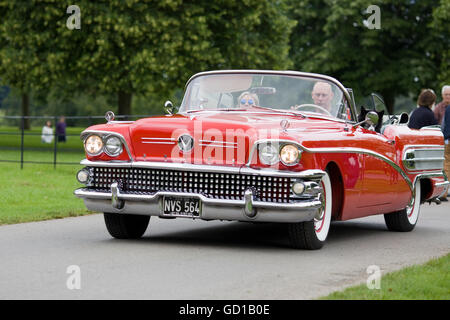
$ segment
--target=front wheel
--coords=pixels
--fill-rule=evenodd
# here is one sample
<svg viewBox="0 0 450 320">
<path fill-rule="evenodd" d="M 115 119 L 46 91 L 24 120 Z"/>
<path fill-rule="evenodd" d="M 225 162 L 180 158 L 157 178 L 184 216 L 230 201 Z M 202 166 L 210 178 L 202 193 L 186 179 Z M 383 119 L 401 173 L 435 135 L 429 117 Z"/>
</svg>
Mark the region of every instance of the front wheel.
<svg viewBox="0 0 450 320">
<path fill-rule="evenodd" d="M 140 215 L 119 214 L 115 213 L 104 213 L 104 218 L 107 229 L 111 236 L 118 239 L 136 239 L 141 237 L 145 232 L 149 224 L 150 216 Z"/>
<path fill-rule="evenodd" d="M 329 175 L 326 173 L 321 180 L 322 192 L 320 199 L 322 203 L 322 207 L 318 211 L 314 220 L 298 223 L 293 223 L 289 224 L 289 239 L 292 247 L 298 249 L 316 250 L 322 248 L 327 238 L 330 227 L 332 212 L 332 190 Z"/>
<path fill-rule="evenodd" d="M 420 210 L 421 190 L 421 186 L 420 181 L 418 181 L 415 188 L 415 193 L 411 203 L 405 209 L 398 211 L 390 213 L 384 215 L 385 222 L 388 230 L 392 231 L 407 232 L 412 231 L 417 223 L 419 216 Z"/>
</svg>

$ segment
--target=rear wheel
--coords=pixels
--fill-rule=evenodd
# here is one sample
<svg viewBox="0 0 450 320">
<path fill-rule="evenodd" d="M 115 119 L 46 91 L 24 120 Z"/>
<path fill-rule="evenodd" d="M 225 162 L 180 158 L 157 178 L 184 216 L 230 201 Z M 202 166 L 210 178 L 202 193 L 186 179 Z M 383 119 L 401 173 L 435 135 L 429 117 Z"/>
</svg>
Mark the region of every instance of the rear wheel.
<svg viewBox="0 0 450 320">
<path fill-rule="evenodd" d="M 321 181 L 323 191 L 320 198 L 323 206 L 318 211 L 314 220 L 298 223 L 289 224 L 289 239 L 292 247 L 298 249 L 316 250 L 322 248 L 327 238 L 329 231 L 331 221 L 332 209 L 332 191 L 330 179 L 328 174 L 325 174 Z"/>
<path fill-rule="evenodd" d="M 420 209 L 421 189 L 421 185 L 420 181 L 417 181 L 415 189 L 415 194 L 410 205 L 405 208 L 405 209 L 387 214 L 384 215 L 385 222 L 388 230 L 392 231 L 407 232 L 412 231 L 417 223 L 419 217 Z"/>
<path fill-rule="evenodd" d="M 107 229 L 111 236 L 118 239 L 136 239 L 141 237 L 145 232 L 149 224 L 150 216 L 140 215 L 119 214 L 115 213 L 104 213 L 104 218 Z"/>
</svg>

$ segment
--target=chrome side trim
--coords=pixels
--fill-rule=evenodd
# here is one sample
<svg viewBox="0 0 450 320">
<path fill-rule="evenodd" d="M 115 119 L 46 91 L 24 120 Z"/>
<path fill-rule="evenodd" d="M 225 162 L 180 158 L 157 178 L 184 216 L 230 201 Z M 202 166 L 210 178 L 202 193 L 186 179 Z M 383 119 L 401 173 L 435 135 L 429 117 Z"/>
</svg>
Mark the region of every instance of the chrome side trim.
<svg viewBox="0 0 450 320">
<path fill-rule="evenodd" d="M 450 182 L 448 181 L 444 181 L 446 182 L 437 183 L 436 182 L 435 187 L 445 187 L 449 185 L 450 185 Z"/>
<path fill-rule="evenodd" d="M 231 148 L 236 149 L 237 147 L 238 146 L 227 145 L 223 145 L 209 144 L 201 143 L 198 145 L 208 147 L 214 147 L 227 148 Z"/>
<path fill-rule="evenodd" d="M 215 140 L 199 140 L 200 143 L 207 143 L 220 144 L 224 144 L 237 145 L 237 142 L 230 142 Z"/>
<path fill-rule="evenodd" d="M 119 133 L 111 131 L 90 130 L 85 130 L 80 134 L 80 138 L 83 142 L 84 145 L 88 136 L 92 134 L 96 134 L 102 137 L 103 140 L 106 136 L 112 135 L 118 137 L 124 146 L 131 161 L 134 161 L 134 158 L 133 158 L 126 141 L 124 137 Z"/>
<path fill-rule="evenodd" d="M 447 181 L 447 183 L 448 183 L 447 179 L 444 173 L 444 172 L 440 171 L 442 172 L 433 172 L 418 174 L 414 179 L 414 186 L 416 182 L 421 179 L 426 178 L 440 177 L 444 177 L 445 180 L 447 180 L 441 183 L 441 184 L 445 185 Z M 437 186 L 438 186 L 438 184 L 434 185 Z"/>
<path fill-rule="evenodd" d="M 418 174 L 414 179 L 414 187 L 418 181 L 419 182 L 420 179 L 427 178 L 440 177 L 444 177 L 444 182 L 435 184 L 434 187 L 444 187 L 449 185 L 450 184 L 444 171 L 440 171 L 442 172 L 433 172 Z M 411 203 L 415 197 L 415 188 L 414 188 L 411 200 Z M 444 191 L 437 197 L 441 197 L 446 191 L 446 189 L 444 189 Z"/>
<path fill-rule="evenodd" d="M 176 139 L 172 138 L 158 138 L 142 137 L 141 139 L 141 143 L 146 144 L 167 144 L 172 145 L 176 144 Z"/>
<path fill-rule="evenodd" d="M 236 149 L 237 147 L 237 143 L 235 142 L 230 142 L 215 140 L 199 140 L 199 144 L 200 146 L 209 147 L 215 147 L 228 148 L 232 148 Z"/>
<path fill-rule="evenodd" d="M 285 143 L 289 143 L 297 145 L 300 148 L 309 153 L 352 153 L 369 155 L 377 158 L 387 163 L 395 169 L 404 179 L 407 183 L 412 192 L 414 190 L 413 185 L 411 181 L 407 175 L 400 166 L 390 159 L 385 156 L 368 149 L 348 147 L 337 147 L 333 148 L 329 147 L 323 148 L 308 148 L 304 146 L 299 143 L 292 140 L 268 139 L 260 140 L 255 142 L 249 154 L 248 162 L 245 165 L 249 167 L 251 163 L 253 157 L 258 144 L 270 142 Z"/>
</svg>

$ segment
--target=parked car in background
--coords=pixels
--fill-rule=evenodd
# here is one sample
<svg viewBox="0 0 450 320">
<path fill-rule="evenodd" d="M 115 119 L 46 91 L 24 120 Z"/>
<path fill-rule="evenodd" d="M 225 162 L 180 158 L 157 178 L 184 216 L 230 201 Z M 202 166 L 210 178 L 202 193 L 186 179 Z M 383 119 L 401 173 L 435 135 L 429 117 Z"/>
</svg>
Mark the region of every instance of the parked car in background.
<svg viewBox="0 0 450 320">
<path fill-rule="evenodd" d="M 443 171 L 444 145 L 442 133 L 437 129 L 411 130 L 397 117 L 381 114 L 368 108 L 359 122 L 352 92 L 335 79 L 326 75 L 289 71 L 239 70 L 200 72 L 189 79 L 181 106 L 177 109 L 169 102 L 165 103 L 168 114 L 132 121 L 113 121 L 113 113 L 108 113 L 106 124 L 91 126 L 81 133 L 87 157 L 80 163 L 85 166 L 76 177 L 85 186 L 76 190 L 75 195 L 83 199 L 88 210 L 103 212 L 108 231 L 115 238 L 140 238 L 146 230 L 150 217 L 281 223 L 287 224 L 290 243 L 295 248 L 320 249 L 326 241 L 332 220 L 343 221 L 383 213 L 388 230 L 411 231 L 417 223 L 421 204 L 427 201 L 435 201 L 446 189 L 449 183 Z M 381 97 L 374 96 L 375 104 L 383 104 Z"/>
</svg>

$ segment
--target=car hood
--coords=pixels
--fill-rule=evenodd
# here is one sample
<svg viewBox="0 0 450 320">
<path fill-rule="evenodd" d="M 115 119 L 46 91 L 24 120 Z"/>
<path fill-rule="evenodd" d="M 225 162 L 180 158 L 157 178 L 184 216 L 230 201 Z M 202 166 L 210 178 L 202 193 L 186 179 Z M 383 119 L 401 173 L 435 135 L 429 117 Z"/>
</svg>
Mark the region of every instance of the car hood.
<svg viewBox="0 0 450 320">
<path fill-rule="evenodd" d="M 301 143 L 306 140 L 316 140 L 321 138 L 320 132 L 328 133 L 342 129 L 343 123 L 332 119 L 309 117 L 305 117 L 289 113 L 273 112 L 197 112 L 190 114 L 180 114 L 147 118 L 136 121 L 129 127 L 132 146 L 135 160 L 140 161 L 156 161 L 187 162 L 199 164 L 228 165 L 242 165 L 247 162 L 253 145 L 257 140 L 272 139 L 290 140 Z M 189 139 L 188 134 L 193 140 L 193 146 L 190 150 Z M 185 151 L 180 150 L 185 147 Z"/>
</svg>

